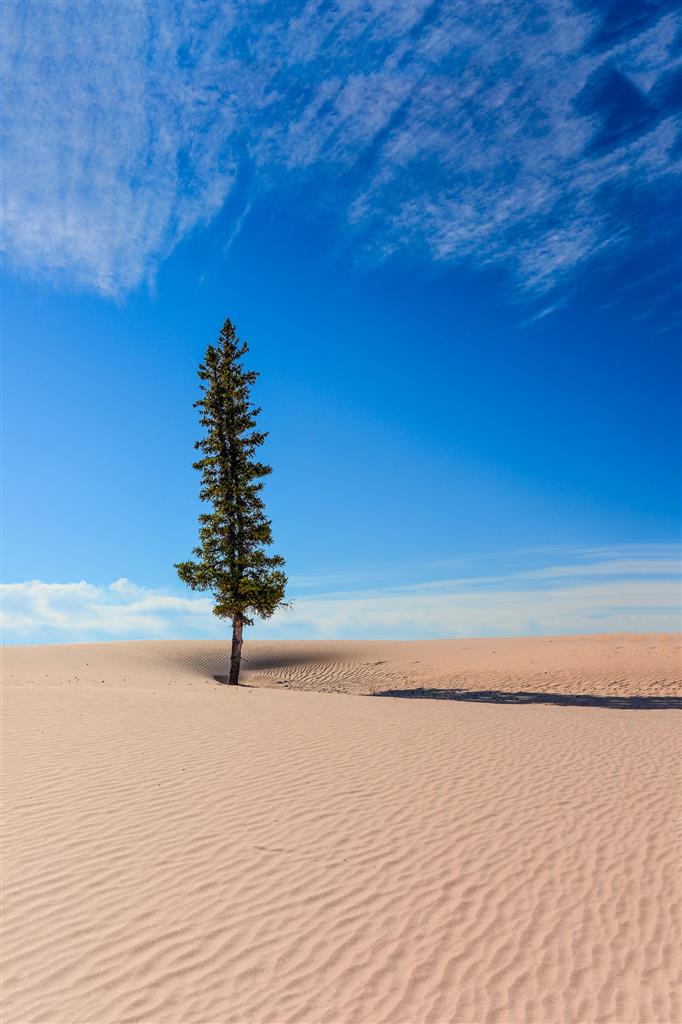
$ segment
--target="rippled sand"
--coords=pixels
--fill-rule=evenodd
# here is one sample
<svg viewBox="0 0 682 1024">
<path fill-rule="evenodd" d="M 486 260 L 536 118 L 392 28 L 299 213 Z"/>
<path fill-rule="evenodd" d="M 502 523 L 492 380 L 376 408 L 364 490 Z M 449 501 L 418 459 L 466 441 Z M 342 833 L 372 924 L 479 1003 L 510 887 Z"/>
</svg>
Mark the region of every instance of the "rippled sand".
<svg viewBox="0 0 682 1024">
<path fill-rule="evenodd" d="M 405 1022 L 668 1023 L 680 1021 L 680 711 L 471 700 L 405 700 L 299 692 L 289 687 L 366 688 L 365 692 L 425 688 L 489 692 L 670 697 L 676 676 L 678 638 L 614 637 L 599 641 L 564 639 L 570 658 L 520 649 L 531 641 L 441 641 L 405 652 L 409 645 L 249 645 L 249 687 L 220 687 L 211 677 L 225 669 L 224 646 L 208 643 L 145 643 L 4 649 L 3 732 L 3 1024 L 102 1022 Z"/>
</svg>

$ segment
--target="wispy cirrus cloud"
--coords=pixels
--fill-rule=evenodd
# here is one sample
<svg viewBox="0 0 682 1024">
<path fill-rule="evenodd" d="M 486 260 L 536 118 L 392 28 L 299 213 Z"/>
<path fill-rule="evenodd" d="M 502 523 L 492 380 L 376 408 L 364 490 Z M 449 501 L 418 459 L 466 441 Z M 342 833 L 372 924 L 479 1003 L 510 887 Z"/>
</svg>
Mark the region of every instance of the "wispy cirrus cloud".
<svg viewBox="0 0 682 1024">
<path fill-rule="evenodd" d="M 181 48 L 194 52 L 200 24 L 174 4 L 56 3 L 9 3 L 3 8 L 4 76 L 3 236 L 5 249 L 16 264 L 112 295 L 128 291 L 150 276 L 160 260 L 195 226 L 217 214 L 228 192 L 237 166 L 228 146 L 235 120 L 232 104 L 223 100 L 215 110 L 209 88 L 203 84 L 203 65 L 216 59 L 210 44 L 182 69 Z M 224 33 L 233 27 L 229 6 L 220 15 Z"/>
<path fill-rule="evenodd" d="M 613 632 L 618 631 L 677 631 L 680 627 L 680 559 L 671 548 L 667 555 L 655 548 L 623 559 L 619 550 L 603 552 L 598 562 L 579 557 L 577 562 L 523 570 L 501 576 L 468 576 L 350 590 L 351 578 L 322 577 L 292 584 L 293 607 L 256 626 L 255 637 L 322 637 L 411 638 Z M 225 635 L 227 626 L 212 616 L 210 598 L 142 587 L 123 579 L 104 587 L 82 582 L 59 584 L 30 581 L 2 586 L 3 636 L 6 643 L 178 637 L 216 637 Z"/>
<path fill-rule="evenodd" d="M 312 175 L 322 184 L 307 193 L 322 202 L 331 189 L 341 231 L 380 260 L 396 253 L 430 261 L 506 265 L 523 288 L 546 292 L 596 255 L 612 252 L 633 236 L 647 195 L 667 189 L 681 166 L 679 15 L 671 4 L 649 5 L 637 19 L 617 4 L 553 0 L 448 3 L 437 0 L 310 0 L 299 5 L 231 1 L 217 3 L 8 2 L 4 7 L 4 245 L 13 264 L 116 296 L 152 278 L 160 262 L 195 226 L 209 222 L 221 208 L 240 169 L 248 167 L 257 191 Z M 662 218 L 655 232 L 671 230 Z"/>
</svg>

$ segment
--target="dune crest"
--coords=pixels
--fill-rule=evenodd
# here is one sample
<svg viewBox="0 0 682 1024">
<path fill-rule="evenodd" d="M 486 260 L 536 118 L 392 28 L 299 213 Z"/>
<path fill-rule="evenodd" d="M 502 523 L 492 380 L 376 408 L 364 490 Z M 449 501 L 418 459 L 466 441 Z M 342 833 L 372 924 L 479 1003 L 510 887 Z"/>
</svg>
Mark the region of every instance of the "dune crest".
<svg viewBox="0 0 682 1024">
<path fill-rule="evenodd" d="M 647 634 L 412 641 L 245 641 L 241 682 L 251 685 L 368 695 L 390 691 L 423 689 L 551 693 L 616 697 L 682 697 L 682 638 L 680 634 Z M 29 656 L 23 647 L 5 647 L 5 679 L 38 681 L 42 678 L 63 684 L 88 682 L 118 687 L 173 688 L 212 682 L 216 676 L 228 674 L 230 649 L 227 638 L 223 641 L 151 641 L 33 646 Z"/>
</svg>

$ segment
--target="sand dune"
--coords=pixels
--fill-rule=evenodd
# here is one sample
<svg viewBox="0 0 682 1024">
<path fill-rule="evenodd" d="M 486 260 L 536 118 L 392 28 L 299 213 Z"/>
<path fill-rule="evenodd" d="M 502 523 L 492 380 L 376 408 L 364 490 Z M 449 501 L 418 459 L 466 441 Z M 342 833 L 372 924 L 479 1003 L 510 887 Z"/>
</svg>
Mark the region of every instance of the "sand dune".
<svg viewBox="0 0 682 1024">
<path fill-rule="evenodd" d="M 226 668 L 224 645 L 183 641 L 4 649 L 3 656 L 3 1024 L 101 1022 L 462 1022 L 671 1024 L 680 1020 L 680 712 L 675 711 L 389 699 L 294 691 L 319 687 L 364 691 L 468 686 L 473 690 L 668 697 L 677 689 L 679 638 L 636 636 L 577 640 L 247 645 L 249 687 L 220 687 L 211 677 Z"/>
<path fill-rule="evenodd" d="M 250 686 L 273 686 L 327 692 L 373 694 L 414 689 L 522 692 L 573 695 L 665 697 L 682 696 L 682 637 L 678 634 L 616 634 L 603 636 L 412 641 L 249 641 L 245 642 L 242 681 Z M 126 643 L 35 646 L 28 656 L 24 647 L 5 648 L 5 676 L 8 681 L 45 680 L 52 684 L 69 685 L 75 682 L 118 687 L 168 688 L 203 684 L 229 671 L 229 644 L 225 641 L 147 641 Z"/>
</svg>

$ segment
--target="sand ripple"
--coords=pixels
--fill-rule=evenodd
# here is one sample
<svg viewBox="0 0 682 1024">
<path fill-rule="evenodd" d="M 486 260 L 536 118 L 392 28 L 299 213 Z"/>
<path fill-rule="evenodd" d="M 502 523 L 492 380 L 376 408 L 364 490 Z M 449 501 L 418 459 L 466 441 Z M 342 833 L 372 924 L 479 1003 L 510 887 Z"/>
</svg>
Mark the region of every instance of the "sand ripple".
<svg viewBox="0 0 682 1024">
<path fill-rule="evenodd" d="M 101 1022 L 355 1022 L 478 1022 L 672 1024 L 680 1020 L 679 713 L 377 699 L 218 686 L 204 677 L 216 658 L 181 669 L 181 645 L 120 645 L 118 674 L 95 679 L 93 648 L 70 649 L 69 676 L 52 673 L 31 648 L 7 653 L 4 715 L 3 886 L 3 1024 Z"/>
</svg>

